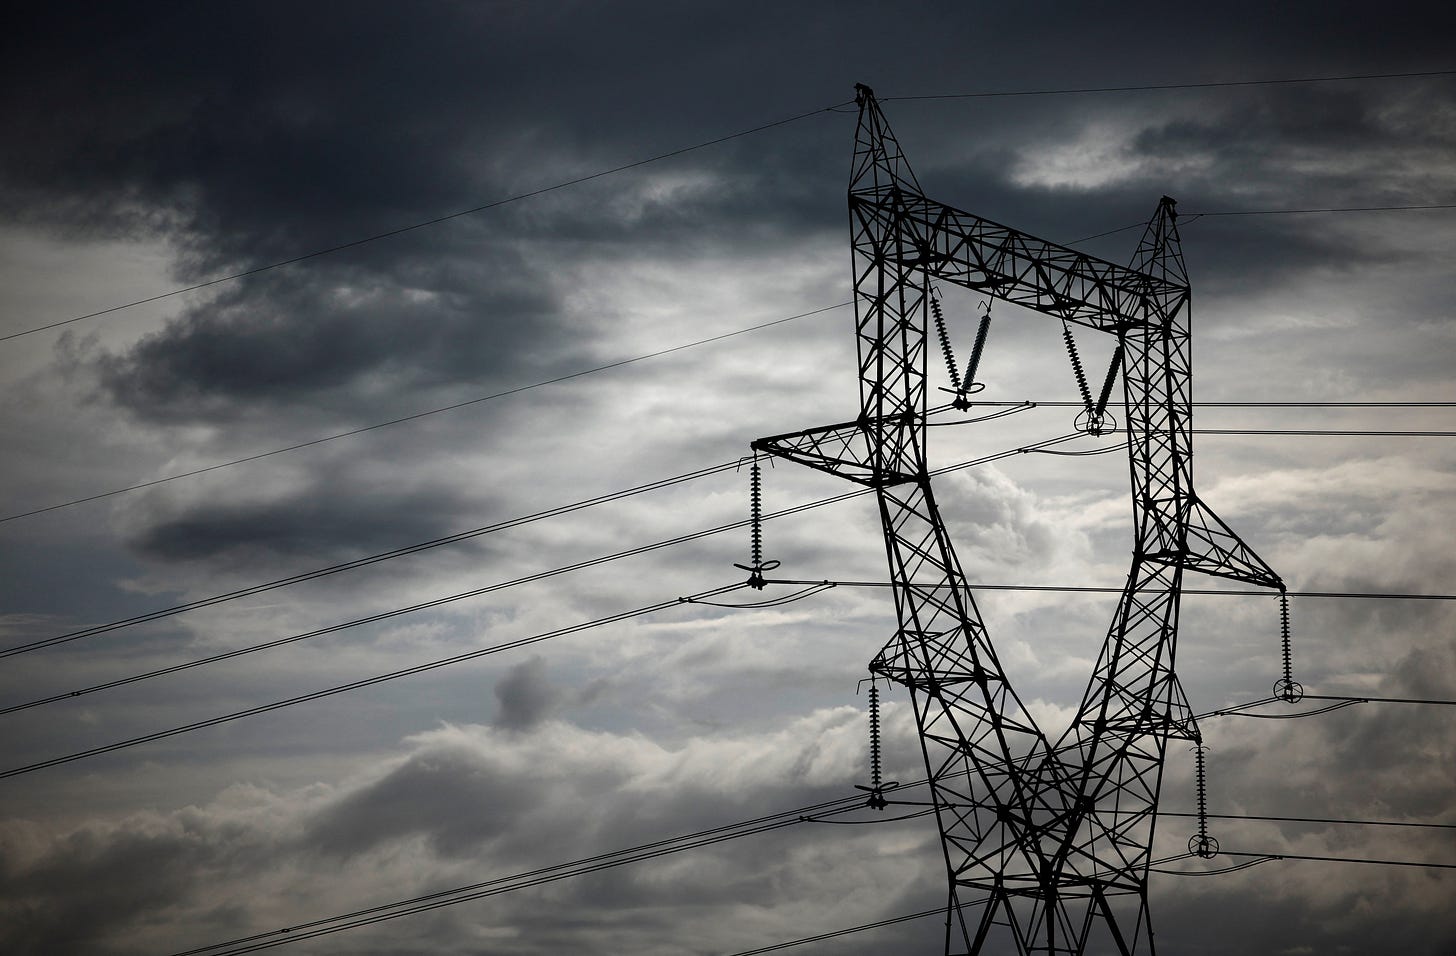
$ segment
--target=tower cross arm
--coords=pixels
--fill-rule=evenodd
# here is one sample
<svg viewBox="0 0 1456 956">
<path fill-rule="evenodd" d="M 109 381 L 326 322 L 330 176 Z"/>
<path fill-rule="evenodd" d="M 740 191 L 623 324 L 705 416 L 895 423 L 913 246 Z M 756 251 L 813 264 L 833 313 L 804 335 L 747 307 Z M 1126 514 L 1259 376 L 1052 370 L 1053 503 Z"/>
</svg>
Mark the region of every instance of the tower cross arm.
<svg viewBox="0 0 1456 956">
<path fill-rule="evenodd" d="M 1094 329 L 1115 334 L 1146 325 L 1159 325 L 1177 311 L 1189 295 L 1188 287 L 1159 276 L 1147 274 L 1029 234 L 933 200 L 900 191 L 892 210 L 884 210 L 903 240 L 897 244 L 899 264 L 921 268 L 934 279 L 952 283 Z"/>
</svg>

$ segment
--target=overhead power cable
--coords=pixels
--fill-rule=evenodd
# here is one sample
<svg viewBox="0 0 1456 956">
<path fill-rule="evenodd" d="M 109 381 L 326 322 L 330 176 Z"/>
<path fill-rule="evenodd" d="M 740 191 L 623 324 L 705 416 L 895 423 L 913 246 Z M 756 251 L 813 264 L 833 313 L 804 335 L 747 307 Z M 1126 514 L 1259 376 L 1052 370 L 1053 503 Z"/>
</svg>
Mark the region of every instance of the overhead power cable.
<svg viewBox="0 0 1456 956">
<path fill-rule="evenodd" d="M 587 874 L 807 822 L 823 820 L 825 816 L 862 808 L 865 804 L 864 794 L 856 793 L 840 798 L 599 854 L 590 857 L 469 884 L 326 917 L 310 919 L 281 928 L 187 950 L 172 956 L 225 956 L 284 945 L 458 904 Z M 1456 829 L 1456 824 L 1267 816 L 1211 813 L 1205 816 L 1221 819 Z M 734 954 L 744 956 L 764 953 L 945 912 L 943 907 Z M 925 779 L 887 786 L 887 792 L 902 793 L 924 786 Z M 1196 813 L 1158 811 L 1158 816 L 1197 817 Z"/>
<path fill-rule="evenodd" d="M 515 586 L 539 581 L 617 560 L 640 555 L 750 525 L 751 518 L 737 521 L 689 533 L 431 600 L 216 654 L 0 708 L 0 716 L 76 698 L 305 641 L 315 638 L 476 597 Z M 1403 595 L 1363 592 L 1296 592 L 1285 592 L 1291 597 L 1322 597 L 1456 600 L 1456 595 Z M 890 582 L 788 581 L 773 578 L 765 584 L 791 584 L 818 588 L 867 586 L 890 587 Z M 1065 587 L 970 584 L 971 588 L 1009 590 L 1044 590 L 1122 592 L 1115 588 Z M 812 501 L 763 516 L 758 520 L 769 520 L 815 508 L 861 492 L 851 492 L 837 498 Z M 1270 592 L 1202 589 L 1183 589 L 1182 593 L 1245 596 L 1270 596 Z M 709 601 L 684 598 L 685 603 L 713 604 Z"/>
<path fill-rule="evenodd" d="M 255 461 L 281 454 L 462 408 L 536 388 L 631 364 L 648 359 L 846 307 L 852 303 L 843 302 L 658 351 L 579 371 L 457 403 L 317 438 L 244 457 L 23 512 L 0 517 L 1 523 L 33 516 Z M 1307 408 L 1403 408 L 1456 407 L 1456 402 L 1385 402 L 1381 403 L 1285 402 L 1194 402 L 1192 407 Z M 974 406 L 1081 407 L 1080 402 L 1028 401 L 1019 402 L 999 401 L 975 401 Z"/>
<path fill-rule="evenodd" d="M 1456 401 L 1342 402 L 1320 401 L 1258 401 L 1219 401 L 1199 400 L 1189 403 L 1194 408 L 1371 408 L 1385 409 L 1442 408 L 1456 407 Z M 996 407 L 1060 407 L 1083 408 L 1085 403 L 1079 401 L 1031 401 L 982 400 L 978 398 L 971 403 L 973 407 L 985 406 Z M 1124 404 L 1119 401 L 1111 404 Z"/>
<path fill-rule="evenodd" d="M 746 587 L 746 583 L 738 583 L 642 608 L 442 659 L 409 667 L 232 713 L 215 717 L 7 770 L 0 771 L 0 779 L 107 753 L 291 706 L 427 671 L 629 618 L 648 614 L 669 606 L 700 601 Z M 930 475 L 939 475 L 1009 457 L 1080 437 L 1080 433 L 1074 433 L 933 470 Z M 875 489 L 863 488 L 763 516 L 763 520 L 870 494 Z M 391 612 L 386 612 L 378 617 L 391 616 Z M 431 604 L 445 603 L 443 599 Z"/>
<path fill-rule="evenodd" d="M 6 770 L 0 771 L 0 779 L 11 777 L 159 740 L 366 687 L 468 661 L 632 618 L 643 617 L 667 608 L 680 606 L 686 600 L 706 598 L 742 589 L 746 584 L 737 583 L 700 592 L 689 599 L 677 598 L 592 620 L 377 675 L 230 713 Z"/>
<path fill-rule="evenodd" d="M 1313 824 L 1351 825 L 1389 827 L 1446 829 L 1456 830 L 1456 824 L 1407 821 L 1396 821 L 1332 818 L 1323 818 L 1213 813 L 1181 812 L 1158 810 L 1156 815 L 1169 817 L 1196 818 L 1202 816 L 1213 819 L 1238 820 L 1250 820 L 1264 822 L 1287 822 Z"/>
<path fill-rule="evenodd" d="M 592 173 L 468 208 L 248 269 L 140 299 L 112 306 L 67 319 L 0 336 L 0 342 L 78 322 L 310 260 L 465 217 L 636 168 L 830 112 L 853 101 L 849 101 L 808 111 Z"/>
<path fill-rule="evenodd" d="M 1231 210 L 1200 212 L 1183 214 L 1189 219 L 1238 216 L 1257 216 L 1303 214 L 1372 212 L 1434 210 L 1456 209 L 1456 203 L 1429 203 L 1423 204 L 1354 206 L 1338 207 L 1296 208 L 1247 210 Z"/>
<path fill-rule="evenodd" d="M 724 463 L 480 527 L 215 595 L 0 650 L 0 659 L 134 626 L 428 550 L 657 489 L 664 488 L 738 467 L 740 462 Z M 1 714 L 88 693 L 238 655 L 277 646 L 487 593 L 498 589 L 649 551 L 747 525 L 744 520 L 489 586 L 223 654 L 208 659 L 135 676 L 0 710 Z M 1300 591 L 1288 593 L 1293 597 L 1404 600 L 1456 600 L 1456 595 L 1388 592 Z M 984 590 L 998 590 L 1121 593 L 1121 589 L 1113 587 L 976 583 L 970 586 Z M 1022 451 L 1033 451 L 1080 436 L 1072 435 L 935 470 L 936 475 L 993 461 Z M 850 587 L 889 587 L 889 581 L 821 581 L 777 579 L 770 583 L 809 585 L 827 584 Z M 1266 591 L 1184 588 L 1181 593 L 1235 596 L 1268 596 Z M 867 493 L 862 491 L 848 493 L 765 516 L 766 520 Z"/>
<path fill-rule="evenodd" d="M 191 477 L 297 450 L 471 406 L 541 387 L 628 365 L 827 312 L 847 306 L 852 303 L 843 302 L 679 345 L 628 358 L 437 408 L 317 438 L 248 456 L 20 513 L 0 517 L 0 523 L 41 514 L 146 488 L 183 478 Z"/>
<path fill-rule="evenodd" d="M 58 644 L 95 636 L 129 626 L 153 621 L 178 614 L 390 559 L 615 500 L 639 493 L 673 485 L 737 467 L 739 462 L 728 462 L 551 509 L 412 545 L 182 604 L 0 650 L 0 658 L 33 651 Z M 1074 433 L 936 469 L 932 474 L 939 475 L 992 462 L 1080 437 Z M 764 516 L 765 520 L 867 494 L 867 489 L 841 494 Z M 747 519 L 692 535 L 698 537 L 748 525 Z M 467 592 L 419 606 L 423 607 L 471 596 L 478 592 Z M 650 550 L 657 546 L 649 545 L 640 550 Z"/>
<path fill-rule="evenodd" d="M 854 810 L 863 805 L 863 796 L 859 794 L 654 842 L 490 880 L 474 883 L 325 918 L 316 919 L 267 932 L 179 952 L 172 956 L 230 956 L 272 948 L 461 903 L 498 895 L 744 837 L 777 830 L 807 822 L 807 817 Z"/>
<path fill-rule="evenodd" d="M 735 953 L 730 956 L 757 956 L 798 946 L 880 928 L 900 923 L 946 913 L 950 908 L 943 906 L 914 913 L 889 918 L 869 923 L 839 929 L 811 936 Z"/>
<path fill-rule="evenodd" d="M 1256 857 L 1274 861 L 1291 860 L 1304 861 L 1335 862 L 1438 869 L 1456 869 L 1456 863 L 1447 863 L 1359 858 L 1343 856 L 1326 856 L 1280 853 L 1260 853 L 1220 850 L 1220 855 L 1235 857 Z"/>
<path fill-rule="evenodd" d="M 1375 864 L 1379 865 L 1447 869 L 1456 869 L 1456 864 L 1387 860 L 1376 860 L 1346 857 L 1320 856 L 1285 854 L 1264 854 L 1221 851 L 1222 855 L 1253 858 L 1251 862 L 1217 871 L 1189 871 L 1183 872 L 1160 870 L 1154 872 L 1171 875 L 1215 875 L 1244 869 L 1256 863 L 1284 860 L 1295 860 Z M 893 924 L 945 913 L 948 907 L 938 908 L 845 928 L 813 936 L 731 954 L 731 956 L 757 956 L 809 943 L 879 928 Z"/>
<path fill-rule="evenodd" d="M 1456 594 L 1331 591 L 1310 591 L 1286 591 L 1289 597 L 1397 600 L 1434 600 L 1443 601 L 1456 600 Z M 1040 591 L 1078 593 L 1123 594 L 1124 588 L 1104 586 L 1039 585 L 997 584 L 972 582 L 965 585 L 972 590 Z M 893 582 L 884 581 L 774 578 L 766 580 L 766 584 L 793 586 L 827 585 L 837 587 L 857 587 L 886 588 L 893 587 Z M 1204 589 L 1182 587 L 1180 593 L 1186 595 L 1245 596 L 1270 597 L 1278 593 L 1267 590 Z"/>
<path fill-rule="evenodd" d="M 0 336 L 0 342 L 82 321 L 325 256 L 475 214 L 660 161 L 823 114 L 836 112 L 853 102 L 845 101 L 769 122 L 715 138 L 461 210 L 406 225 L 129 302 L 119 304 L 73 317 Z M 893 96 L 881 100 L 926 100 L 1039 96 L 1206 89 L 1432 77 L 1455 75 L 1453 70 L 1382 73 L 1170 84 L 1149 84 L 1114 87 L 1087 87 Z M 1315 211 L 1328 212 L 1365 211 L 1377 209 L 1448 208 L 1445 204 L 1420 206 L 1354 207 L 1314 210 L 1269 210 L 1273 213 Z M 1258 211 L 1240 211 L 1226 214 L 1253 215 Z"/>
<path fill-rule="evenodd" d="M 0 716 L 83 696 L 237 658 L 242 656 L 298 643 L 315 638 L 476 597 L 518 585 L 532 583 L 617 560 L 692 541 L 715 534 L 748 526 L 749 519 L 739 521 L 686 534 L 465 591 L 408 606 L 392 609 L 352 620 L 168 666 L 1 708 Z M 704 600 L 683 598 L 684 603 L 710 603 Z"/>
<path fill-rule="evenodd" d="M 0 716 L 115 688 L 288 645 L 468 599 L 521 584 L 531 583 L 616 560 L 639 555 L 727 531 L 748 527 L 753 519 L 740 520 L 647 544 L 411 605 L 379 612 L 359 618 L 173 665 L 168 666 L 1 708 Z M 785 508 L 759 517 L 760 521 L 776 519 L 867 494 L 869 490 L 858 490 Z M 50 643 L 97 635 L 127 625 L 127 620 L 103 627 L 50 639 Z M 949 466 L 940 472 L 972 467 L 1002 458 L 1017 451 L 1009 451 Z M 9 650 L 11 655 L 48 646 L 47 642 L 36 642 Z M 179 606 L 141 618 L 152 620 L 191 608 Z M 244 591 L 208 600 L 213 604 L 240 596 Z M 699 597 L 678 599 L 685 603 L 712 604 Z M 271 586 L 264 585 L 245 593 L 256 593 Z"/>
<path fill-rule="evenodd" d="M 1443 438 L 1456 437 L 1456 431 L 1382 430 L 1292 429 L 1243 429 L 1221 428 L 1191 428 L 1191 434 L 1216 435 L 1264 436 L 1285 436 L 1308 437 L 1314 436 L 1335 437 L 1439 437 Z M 1128 429 L 1110 429 L 1109 432 L 1128 434 Z"/>
<path fill-rule="evenodd" d="M 106 633 L 127 627 L 155 621 L 187 612 L 216 605 L 437 548 L 644 493 L 673 486 L 736 468 L 739 462 L 728 462 L 657 480 L 502 521 L 312 570 L 69 632 L 48 638 L 0 649 L 0 659 Z"/>
<path fill-rule="evenodd" d="M 960 93 L 887 96 L 879 97 L 880 101 L 901 101 L 1016 97 L 1185 90 L 1358 81 L 1388 79 L 1425 78 L 1456 75 L 1456 70 L 1436 70 L 1393 73 L 1341 74 L 1343 75 L 1167 84 L 1148 84 L 1124 86 L 1072 87 L 1006 91 L 984 91 Z"/>
</svg>

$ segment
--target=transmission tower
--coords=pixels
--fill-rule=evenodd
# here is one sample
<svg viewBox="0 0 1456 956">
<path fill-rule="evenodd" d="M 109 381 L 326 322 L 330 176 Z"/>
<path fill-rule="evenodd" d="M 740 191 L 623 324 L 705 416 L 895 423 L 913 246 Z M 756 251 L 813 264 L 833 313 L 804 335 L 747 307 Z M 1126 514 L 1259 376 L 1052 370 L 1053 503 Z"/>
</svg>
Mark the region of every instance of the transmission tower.
<svg viewBox="0 0 1456 956">
<path fill-rule="evenodd" d="M 752 447 L 875 489 L 900 626 L 869 666 L 872 674 L 906 687 L 913 706 L 949 879 L 946 954 L 1153 953 L 1146 883 L 1164 760 L 1170 740 L 1200 741 L 1199 731 L 1174 669 L 1180 596 L 1185 571 L 1197 571 L 1285 592 L 1281 578 L 1196 495 L 1192 478 L 1189 286 L 1180 249 L 1174 200 L 1162 198 L 1126 268 L 933 201 L 924 195 L 870 88 L 856 86 L 859 114 L 849 198 L 861 408 L 855 420 L 761 439 Z M 928 325 L 933 282 L 950 283 L 1116 337 L 1114 368 L 1095 403 L 1072 351 L 1087 410 L 1084 429 L 1100 435 L 1113 377 L 1120 369 L 1125 399 L 1135 541 L 1128 581 L 1074 721 L 1053 744 L 1027 711 L 1002 669 L 936 505 L 926 458 Z M 949 360 L 958 407 L 965 408 L 974 368 L 960 383 Z M 984 319 L 972 366 L 986 337 Z"/>
</svg>

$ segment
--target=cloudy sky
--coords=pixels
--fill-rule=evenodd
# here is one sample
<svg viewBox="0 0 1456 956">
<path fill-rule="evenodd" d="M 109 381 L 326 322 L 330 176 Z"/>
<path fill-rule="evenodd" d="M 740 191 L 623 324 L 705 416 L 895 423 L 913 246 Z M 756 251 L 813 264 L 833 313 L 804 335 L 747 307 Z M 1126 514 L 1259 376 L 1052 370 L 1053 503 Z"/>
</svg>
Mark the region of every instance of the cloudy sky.
<svg viewBox="0 0 1456 956">
<path fill-rule="evenodd" d="M 1165 193 L 1178 199 L 1194 299 L 1195 398 L 1206 403 L 1434 403 L 1454 401 L 1456 209 L 1269 215 L 1267 210 L 1456 204 L 1456 75 L 1001 97 L 921 97 L 1455 70 L 1452 13 L 1413 4 L 1140 5 L 1074 11 L 1067 5 L 737 3 L 32 4 L 8 19 L 0 72 L 0 370 L 5 386 L 0 631 L 10 649 L 736 461 L 755 437 L 851 418 L 857 409 L 845 210 L 856 81 L 873 86 L 929 196 L 1058 242 L 1144 222 Z M 175 953 L 845 797 L 866 777 L 863 668 L 895 626 L 887 591 L 845 587 L 764 609 L 676 601 L 741 581 L 748 535 L 736 529 L 554 575 L 549 572 L 741 520 L 747 475 L 731 469 L 294 585 L 4 658 L 0 707 L 66 697 L 6 714 L 0 809 L 0 949 L 10 953 Z M 326 936 L 296 947 L 310 953 L 732 953 L 934 908 L 945 892 L 933 824 L 915 819 L 863 827 L 807 823 Z M 1196 440 L 1200 492 L 1298 591 L 1456 592 L 1450 438 L 1205 434 Z M 1302 720 L 1208 719 L 1210 810 L 1227 814 L 1456 824 L 1456 708 L 1369 703 Z M 1412 867 L 1283 861 L 1221 876 L 1154 875 L 1152 917 L 1165 953 L 1452 953 L 1454 877 Z M 990 584 L 1119 586 L 1131 543 L 1124 458 L 1027 455 L 946 475 L 936 489 L 971 580 Z M 1296 675 L 1311 693 L 1456 699 L 1450 602 L 1306 598 L 1294 601 Z M 1110 595 L 988 590 L 979 599 L 1011 678 L 1054 735 L 1078 699 L 1113 605 Z M 1180 672 L 1197 711 L 1263 698 L 1279 671 L 1277 606 L 1271 598 L 1190 596 L 1185 603 Z M 795 578 L 884 581 L 883 548 L 871 503 L 860 497 L 766 523 L 765 552 Z M 1227 850 L 1455 864 L 1453 830 L 1216 819 L 1211 829 Z M 1067 401 L 1077 394 L 1054 321 L 999 306 L 981 372 L 988 401 Z M 1207 406 L 1195 418 L 1203 428 L 1451 431 L 1453 409 Z M 933 433 L 935 465 L 964 461 L 1070 432 L 1073 409 L 1050 407 Z M 63 763 L 36 764 L 666 602 L 663 609 L 398 679 Z M 796 121 L 367 244 L 42 331 L 33 329 L 513 197 L 805 113 Z M 532 576 L 485 594 L 73 698 L 78 690 Z M 805 953 L 938 952 L 934 917 L 795 949 Z M 787 508 L 847 490 L 831 478 L 783 465 L 765 472 L 767 508 Z M 886 698 L 888 777 L 922 776 L 905 697 Z M 1192 756 L 1171 750 L 1163 808 L 1193 808 Z M 981 302 L 946 292 L 951 334 L 966 353 Z M 1137 229 L 1093 239 L 1081 248 L 1125 263 Z M 550 384 L 551 380 L 798 315 L 787 322 Z M 1163 819 L 1157 853 L 1181 853 L 1194 822 Z M 1111 349 L 1085 333 L 1081 349 L 1096 378 Z M 787 588 L 717 598 L 737 604 L 788 594 Z M 330 438 L 466 402 L 462 408 Z"/>
</svg>

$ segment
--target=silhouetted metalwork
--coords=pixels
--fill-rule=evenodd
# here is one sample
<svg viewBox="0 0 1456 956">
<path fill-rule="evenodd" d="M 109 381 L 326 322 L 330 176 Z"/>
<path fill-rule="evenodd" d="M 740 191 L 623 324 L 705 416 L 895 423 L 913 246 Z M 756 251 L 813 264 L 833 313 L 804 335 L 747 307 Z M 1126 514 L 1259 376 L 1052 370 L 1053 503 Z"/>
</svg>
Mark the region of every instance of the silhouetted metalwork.
<svg viewBox="0 0 1456 956">
<path fill-rule="evenodd" d="M 1197 571 L 1283 591 L 1283 582 L 1194 491 L 1191 452 L 1189 286 L 1180 249 L 1174 200 L 1163 198 L 1126 268 L 927 199 L 868 87 L 859 86 L 859 118 L 849 196 L 861 407 L 853 421 L 760 439 L 752 447 L 874 488 L 883 527 L 900 627 L 869 665 L 873 674 L 906 686 L 914 709 L 950 882 L 946 953 L 1152 953 L 1147 895 L 1148 865 L 1168 741 L 1200 741 L 1197 727 L 1174 670 L 1180 595 L 1184 572 Z M 934 282 L 954 284 L 1116 337 L 1115 365 L 1095 402 L 1082 378 L 1087 432 L 1100 432 L 1114 378 L 1122 372 L 1136 542 L 1127 584 L 1074 721 L 1055 744 L 1046 737 L 1006 679 L 936 505 L 926 462 L 928 320 Z M 984 321 L 971 363 L 959 382 L 947 339 L 944 350 L 959 408 L 972 381 L 986 335 Z"/>
</svg>

